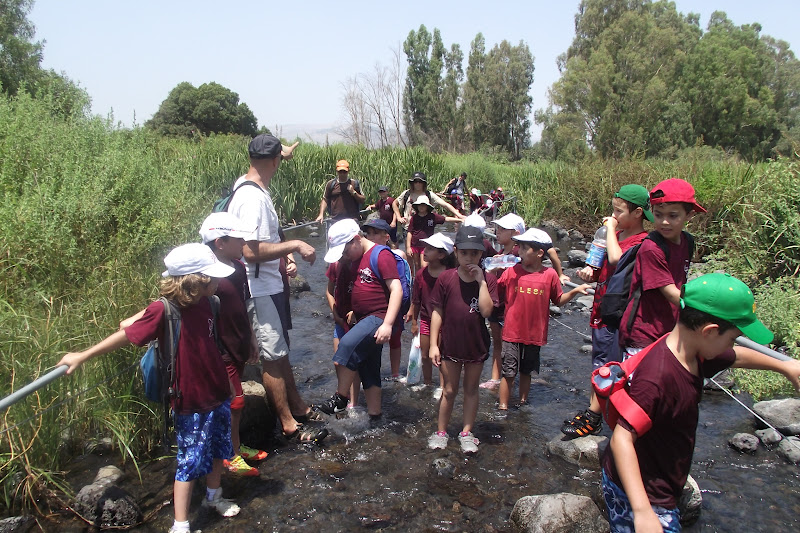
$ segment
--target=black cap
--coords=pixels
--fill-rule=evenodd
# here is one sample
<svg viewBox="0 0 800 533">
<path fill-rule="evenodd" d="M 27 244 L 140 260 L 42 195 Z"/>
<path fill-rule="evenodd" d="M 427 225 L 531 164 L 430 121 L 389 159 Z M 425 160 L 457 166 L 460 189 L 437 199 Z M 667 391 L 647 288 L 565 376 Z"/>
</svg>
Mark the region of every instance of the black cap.
<svg viewBox="0 0 800 533">
<path fill-rule="evenodd" d="M 388 187 L 385 185 L 383 185 L 378 188 L 378 192 L 386 192 L 388 191 Z"/>
<path fill-rule="evenodd" d="M 369 227 L 377 229 L 389 233 L 391 229 L 389 224 L 385 220 L 378 218 L 369 220 L 362 225 L 362 229 Z"/>
<path fill-rule="evenodd" d="M 415 172 L 412 177 L 409 181 L 411 183 L 415 181 L 420 181 L 424 183 L 427 183 L 427 179 L 425 174 L 421 172 Z"/>
<path fill-rule="evenodd" d="M 466 172 L 462 172 L 460 175 L 460 177 L 467 178 L 467 174 Z"/>
<path fill-rule="evenodd" d="M 469 249 L 484 250 L 483 235 L 481 229 L 471 226 L 462 225 L 457 232 L 455 236 L 454 242 L 456 249 Z"/>
<path fill-rule="evenodd" d="M 254 138 L 250 143 L 248 149 L 250 158 L 255 159 L 272 159 L 280 155 L 282 148 L 281 141 L 277 138 L 268 134 L 261 134 Z"/>
</svg>

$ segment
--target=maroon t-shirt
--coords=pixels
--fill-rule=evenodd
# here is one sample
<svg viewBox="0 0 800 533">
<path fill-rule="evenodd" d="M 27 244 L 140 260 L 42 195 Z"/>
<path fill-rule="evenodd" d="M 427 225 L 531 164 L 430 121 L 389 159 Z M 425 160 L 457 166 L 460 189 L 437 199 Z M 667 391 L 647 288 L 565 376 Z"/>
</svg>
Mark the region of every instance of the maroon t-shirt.
<svg viewBox="0 0 800 533">
<path fill-rule="evenodd" d="M 342 319 L 346 318 L 346 314 L 352 310 L 351 303 L 351 298 L 353 287 L 353 271 L 350 261 L 343 258 L 336 262 L 329 264 L 326 274 L 327 278 L 334 283 L 334 297 L 336 312 Z"/>
<path fill-rule="evenodd" d="M 427 266 L 417 272 L 415 278 L 413 286 L 412 301 L 420 310 L 418 320 L 429 322 L 432 309 L 430 302 L 431 294 L 438 278 L 432 276 L 428 271 Z"/>
<path fill-rule="evenodd" d="M 412 235 L 411 244 L 412 247 L 422 247 L 424 243 L 418 241 L 432 236 L 435 231 L 435 226 L 446 222 L 445 217 L 437 213 L 431 212 L 424 216 L 413 214 L 411 217 L 408 228 L 408 232 Z"/>
<path fill-rule="evenodd" d="M 231 396 L 231 391 L 226 368 L 214 338 L 212 328 L 212 312 L 208 298 L 202 298 L 197 304 L 181 309 L 181 323 L 177 354 L 176 381 L 181 397 L 173 401 L 173 409 L 178 414 L 205 413 L 214 409 Z M 149 342 L 158 338 L 160 345 L 165 345 L 164 334 L 164 307 L 159 300 L 148 305 L 143 316 L 125 330 L 127 338 L 135 345 L 144 346 Z"/>
<path fill-rule="evenodd" d="M 481 259 L 484 259 L 488 257 L 492 257 L 497 254 L 496 250 L 488 239 L 484 238 L 483 240 L 484 248 L 484 252 Z"/>
<path fill-rule="evenodd" d="M 391 224 L 394 218 L 394 212 L 392 208 L 392 203 L 394 202 L 394 198 L 388 196 L 385 200 L 381 198 L 375 203 L 376 210 L 381 218 L 389 224 Z"/>
<path fill-rule="evenodd" d="M 505 270 L 498 281 L 498 288 L 501 302 L 505 302 L 505 320 L 502 332 L 502 341 L 543 346 L 547 343 L 549 320 L 549 303 L 558 305 L 563 293 L 559 278 L 554 269 L 543 267 L 539 272 L 527 272 L 520 263 Z"/>
<path fill-rule="evenodd" d="M 362 255 L 358 263 L 353 285 L 351 305 L 357 319 L 372 315 L 385 319 L 389 296 L 388 286 L 392 279 L 400 279 L 393 254 L 389 249 L 384 249 L 379 252 L 377 264 L 380 275 L 380 279 L 372 272 L 370 264 L 370 256 L 373 251 L 372 247 Z"/>
<path fill-rule="evenodd" d="M 686 282 L 690 262 L 688 242 L 685 236 L 681 234 L 681 243 L 677 244 L 667 241 L 670 253 L 669 264 L 659 245 L 649 239 L 644 240 L 637 254 L 631 281 L 631 292 L 638 286 L 642 287 L 641 297 L 632 327 L 629 332 L 627 326 L 633 300 L 629 304 L 621 320 L 620 331 L 620 346 L 626 347 L 644 348 L 674 328 L 677 321 L 679 309 L 668 301 L 661 292 L 660 288 L 674 283 L 679 290 Z"/>
<path fill-rule="evenodd" d="M 597 329 L 605 327 L 601 316 L 600 307 L 603 295 L 607 292 L 606 282 L 614 273 L 616 265 L 610 265 L 606 257 L 602 266 L 595 274 L 597 283 L 594 296 L 592 311 L 590 317 L 590 327 Z M 629 249 L 641 243 L 647 235 L 647 232 L 642 232 L 631 236 L 624 240 L 619 242 L 619 245 L 623 254 Z M 618 237 L 623 232 L 619 231 L 616 236 Z"/>
<path fill-rule="evenodd" d="M 218 319 L 220 325 L 219 330 L 220 341 L 226 352 L 223 356 L 228 355 L 234 360 L 241 362 L 247 361 L 255 347 L 251 339 L 253 334 L 245 303 L 249 293 L 246 270 L 243 264 L 239 260 L 233 261 L 234 273 L 226 278 L 220 279 L 216 294 L 220 300 L 220 311 Z"/>
<path fill-rule="evenodd" d="M 631 377 L 630 396 L 648 415 L 653 423 L 651 429 L 643 435 L 638 435 L 634 445 L 645 489 L 651 504 L 671 509 L 676 507 L 690 470 L 695 443 L 695 437 L 702 394 L 703 378 L 693 375 L 682 365 L 668 347 L 665 338 L 657 343 L 643 359 Z M 703 376 L 710 377 L 735 363 L 735 353 L 731 348 L 714 358 L 701 363 L 700 370 Z M 603 457 L 603 467 L 617 485 L 623 487 L 617 472 L 613 455 L 609 445 Z M 617 422 L 627 429 L 634 431 L 623 417 Z"/>
<path fill-rule="evenodd" d="M 430 298 L 430 309 L 439 308 L 442 313 L 442 322 L 439 347 L 441 356 L 459 362 L 484 362 L 488 356 L 490 338 L 484 318 L 479 311 L 478 300 L 480 289 L 479 283 L 474 281 L 468 283 L 461 280 L 458 274 L 458 268 L 445 270 L 438 278 Z M 493 274 L 486 272 L 484 274 L 489 292 L 494 306 L 498 306 L 497 281 Z"/>
</svg>

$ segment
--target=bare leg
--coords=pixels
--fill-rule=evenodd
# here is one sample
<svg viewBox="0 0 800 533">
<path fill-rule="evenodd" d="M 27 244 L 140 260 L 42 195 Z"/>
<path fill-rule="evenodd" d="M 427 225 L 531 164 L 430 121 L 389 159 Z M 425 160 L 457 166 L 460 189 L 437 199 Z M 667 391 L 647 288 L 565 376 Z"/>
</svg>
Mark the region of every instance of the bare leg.
<svg viewBox="0 0 800 533">
<path fill-rule="evenodd" d="M 356 379 L 358 379 L 358 372 L 349 369 L 343 365 L 336 364 L 335 367 L 337 376 L 338 384 L 337 392 L 344 397 L 351 393 L 351 387 Z"/>
<path fill-rule="evenodd" d="M 499 403 L 498 408 L 501 410 L 507 410 L 510 399 L 511 390 L 513 387 L 515 377 L 503 377 L 500 382 L 499 391 Z"/>
<path fill-rule="evenodd" d="M 223 470 L 223 463 L 222 459 L 213 459 L 212 467 L 212 471 L 207 475 L 206 480 L 207 487 L 210 489 L 218 489 L 221 484 L 221 478 Z"/>
<path fill-rule="evenodd" d="M 361 388 L 361 384 L 360 377 L 356 376 L 350 388 L 350 405 L 357 407 Z"/>
<path fill-rule="evenodd" d="M 305 414 L 310 411 L 308 404 L 302 399 L 297 389 L 294 376 L 289 359 L 288 355 L 281 360 L 281 371 L 283 375 L 286 387 L 287 400 L 292 413 Z"/>
<path fill-rule="evenodd" d="M 401 347 L 395 348 L 390 348 L 390 364 L 392 378 L 400 375 Z"/>
<path fill-rule="evenodd" d="M 192 489 L 194 481 L 176 481 L 174 483 L 173 495 L 174 499 L 174 507 L 175 521 L 182 522 L 188 521 L 189 508 L 191 497 Z"/>
<path fill-rule="evenodd" d="M 423 383 L 426 385 L 432 385 L 432 362 L 429 355 L 430 343 L 430 335 L 420 335 L 421 363 L 422 367 Z"/>
<path fill-rule="evenodd" d="M 480 375 L 482 371 L 483 364 L 464 364 L 464 393 L 463 420 L 464 426 L 462 431 L 466 433 L 471 431 L 474 425 L 477 414 L 479 398 L 479 391 Z"/>
<path fill-rule="evenodd" d="M 443 378 L 442 386 L 443 390 L 440 402 L 438 421 L 438 431 L 446 432 L 459 386 L 462 364 L 443 359 L 440 364 L 440 368 Z"/>
<path fill-rule="evenodd" d="M 489 322 L 492 342 L 492 369 L 491 380 L 501 380 L 502 354 L 502 328 L 498 322 Z"/>
<path fill-rule="evenodd" d="M 519 395 L 520 403 L 527 403 L 531 384 L 531 374 L 520 374 Z"/>
<path fill-rule="evenodd" d="M 372 416 L 377 416 L 381 415 L 382 409 L 381 405 L 382 393 L 381 387 L 373 386 L 364 390 L 366 401 L 368 414 Z"/>
<path fill-rule="evenodd" d="M 242 409 L 231 409 L 231 441 L 234 453 L 234 456 L 239 455 L 240 451 L 240 438 L 239 431 L 240 423 L 242 416 Z"/>
<path fill-rule="evenodd" d="M 286 382 L 282 370 L 282 362 L 288 366 L 288 359 L 285 357 L 277 361 L 263 361 L 262 366 L 263 373 L 262 377 L 267 396 L 274 409 L 277 416 L 281 424 L 284 434 L 292 434 L 297 428 L 297 424 L 293 417 L 288 404 Z"/>
<path fill-rule="evenodd" d="M 602 409 L 598 400 L 593 390 L 592 390 L 591 394 L 589 410 L 593 411 L 592 412 L 600 414 L 602 410 Z"/>
</svg>

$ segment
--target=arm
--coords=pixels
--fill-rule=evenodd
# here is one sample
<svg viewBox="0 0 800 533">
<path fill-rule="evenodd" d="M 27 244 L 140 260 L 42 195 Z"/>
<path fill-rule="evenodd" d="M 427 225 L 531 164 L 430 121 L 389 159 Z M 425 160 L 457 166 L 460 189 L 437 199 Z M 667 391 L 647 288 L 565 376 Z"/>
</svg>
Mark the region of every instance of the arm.
<svg viewBox="0 0 800 533">
<path fill-rule="evenodd" d="M 405 224 L 408 220 L 403 216 L 401 214 L 399 208 L 399 201 L 398 203 L 399 198 L 403 196 L 401 193 L 400 197 L 392 202 L 392 209 L 395 215 L 395 220 L 400 222 L 401 224 Z"/>
<path fill-rule="evenodd" d="M 329 279 L 327 285 L 325 297 L 328 304 L 332 312 L 332 316 L 336 324 L 346 328 L 345 319 L 338 314 L 335 301 L 334 295 L 335 283 Z"/>
<path fill-rule="evenodd" d="M 395 210 L 393 208 L 393 216 L 391 224 L 390 222 L 390 227 L 392 228 L 396 228 L 398 220 L 397 214 Z"/>
<path fill-rule="evenodd" d="M 399 312 L 402 301 L 402 285 L 399 279 L 395 278 L 390 281 L 389 285 L 390 295 L 386 315 L 383 322 L 374 335 L 377 343 L 382 344 L 389 341 L 392 333 L 393 325 Z"/>
<path fill-rule="evenodd" d="M 286 271 L 288 278 L 295 278 L 297 275 L 297 265 L 292 253 L 285 255 Z"/>
<path fill-rule="evenodd" d="M 595 269 L 589 266 L 587 266 L 577 272 L 578 277 L 583 281 L 588 283 L 592 282 L 596 282 L 599 275 L 599 269 Z"/>
<path fill-rule="evenodd" d="M 784 375 L 792 384 L 796 391 L 800 392 L 800 360 L 781 361 L 746 347 L 739 346 L 735 346 L 734 351 L 736 355 L 736 360 L 732 366 L 738 368 L 742 368 L 764 370 L 770 370 Z"/>
<path fill-rule="evenodd" d="M 435 366 L 440 366 L 441 360 L 441 356 L 439 348 L 439 338 L 442 322 L 442 309 L 439 307 L 434 307 L 431 315 L 430 332 L 430 338 L 429 357 Z"/>
<path fill-rule="evenodd" d="M 664 286 L 658 288 L 664 296 L 672 305 L 676 307 L 680 307 L 680 290 L 674 283 Z"/>
<path fill-rule="evenodd" d="M 446 216 L 444 217 L 446 222 L 460 222 L 465 218 L 462 214 L 459 219 L 459 217 L 454 217 Z"/>
<path fill-rule="evenodd" d="M 132 316 L 121 321 L 119 327 L 120 331 L 125 329 L 138 320 L 145 314 L 145 308 Z"/>
<path fill-rule="evenodd" d="M 480 266 L 472 264 L 467 266 L 466 269 L 474 281 L 478 281 L 479 285 L 478 308 L 481 314 L 484 318 L 488 318 L 492 313 L 494 309 L 494 303 L 491 297 L 486 280 L 484 276 L 483 271 Z"/>
<path fill-rule="evenodd" d="M 465 217 L 455 209 L 455 207 L 450 204 L 437 195 L 432 194 L 432 198 L 433 198 L 436 204 L 448 210 L 454 217 L 458 218 L 458 221 L 463 220 Z"/>
<path fill-rule="evenodd" d="M 559 306 L 563 305 L 573 299 L 579 293 L 584 295 L 589 294 L 585 291 L 591 287 L 587 284 L 583 284 L 567 292 L 562 294 L 558 304 Z"/>
<path fill-rule="evenodd" d="M 313 265 L 316 258 L 314 249 L 311 245 L 299 240 L 292 240 L 279 243 L 271 243 L 255 241 L 247 241 L 243 249 L 243 256 L 248 263 L 257 263 L 274 260 L 295 252 L 299 253 L 304 261 L 308 262 Z"/>
<path fill-rule="evenodd" d="M 360 193 L 356 190 L 352 181 L 353 180 L 351 180 L 348 186 L 348 191 L 351 195 L 354 199 L 355 198 L 358 203 L 363 203 L 365 200 L 365 195 L 361 193 Z"/>
<path fill-rule="evenodd" d="M 603 222 L 607 229 L 606 242 L 607 260 L 609 265 L 613 266 L 617 264 L 622 255 L 622 251 L 616 235 L 617 221 L 615 217 L 604 217 Z"/>
<path fill-rule="evenodd" d="M 65 354 L 56 366 L 68 365 L 67 374 L 71 374 L 75 369 L 89 359 L 101 355 L 108 353 L 130 344 L 130 343 L 124 330 L 119 330 L 83 352 L 71 353 Z"/>
<path fill-rule="evenodd" d="M 408 314 L 404 317 L 406 322 L 411 322 L 411 332 L 412 336 L 416 336 L 419 331 L 419 326 L 418 319 L 420 310 L 420 306 L 416 303 L 412 303 L 409 310 Z"/>
<path fill-rule="evenodd" d="M 554 247 L 550 247 L 547 252 L 549 258 L 550 258 L 552 265 L 558 276 L 560 281 L 563 283 L 566 281 L 570 281 L 570 278 L 563 273 L 561 262 Z"/>
<path fill-rule="evenodd" d="M 325 197 L 323 195 L 320 205 L 319 213 L 316 219 L 315 218 L 315 222 L 321 222 L 324 218 L 325 211 L 327 208 L 327 201 Z M 327 189 L 327 184 L 326 187 Z"/>
<path fill-rule="evenodd" d="M 414 254 L 412 248 L 411 244 L 412 238 L 412 234 L 411 227 L 409 227 L 409 229 L 406 234 L 406 248 L 405 248 L 407 256 L 410 258 L 412 258 Z"/>
<path fill-rule="evenodd" d="M 293 159 L 293 152 L 295 148 L 299 145 L 299 141 L 296 141 L 292 146 L 286 147 L 282 145 L 281 152 L 282 159 L 287 161 Z"/>
</svg>

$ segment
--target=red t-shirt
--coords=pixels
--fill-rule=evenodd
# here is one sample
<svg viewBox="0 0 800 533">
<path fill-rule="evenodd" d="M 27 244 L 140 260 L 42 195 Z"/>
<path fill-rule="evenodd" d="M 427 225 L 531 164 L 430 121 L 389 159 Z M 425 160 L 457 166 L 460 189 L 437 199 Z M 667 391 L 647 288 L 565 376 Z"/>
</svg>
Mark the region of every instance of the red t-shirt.
<svg viewBox="0 0 800 533">
<path fill-rule="evenodd" d="M 392 252 L 386 248 L 379 252 L 377 264 L 381 279 L 377 278 L 372 272 L 370 264 L 370 256 L 373 251 L 372 247 L 362 255 L 358 263 L 353 285 L 351 305 L 357 319 L 372 315 L 384 319 L 388 308 L 389 292 L 388 287 L 391 280 L 399 278 L 396 262 Z"/>
<path fill-rule="evenodd" d="M 681 243 L 677 244 L 667 241 L 670 253 L 670 259 L 668 264 L 664 253 L 653 240 L 644 240 L 637 254 L 631 281 L 631 292 L 638 286 L 643 287 L 639 304 L 631 330 L 628 331 L 627 325 L 632 307 L 632 299 L 622 317 L 620 328 L 620 346 L 642 348 L 647 346 L 673 329 L 677 321 L 679 310 L 666 299 L 659 289 L 674 283 L 679 290 L 686 282 L 691 258 L 689 257 L 688 240 L 681 234 Z"/>
<path fill-rule="evenodd" d="M 394 198 L 388 196 L 385 200 L 381 198 L 375 203 L 376 210 L 381 218 L 389 224 L 391 224 L 394 218 L 394 212 L 392 208 L 392 203 L 394 202 Z"/>
<path fill-rule="evenodd" d="M 408 232 L 412 235 L 411 244 L 412 247 L 422 247 L 424 243 L 419 243 L 420 239 L 424 239 L 432 236 L 435 231 L 435 226 L 446 222 L 445 217 L 437 213 L 431 212 L 424 216 L 416 214 L 412 214 L 408 227 Z"/>
<path fill-rule="evenodd" d="M 220 325 L 219 330 L 220 341 L 227 353 L 222 356 L 229 356 L 235 361 L 246 362 L 254 349 L 252 338 L 253 334 L 245 303 L 249 293 L 246 270 L 243 264 L 239 260 L 233 261 L 234 273 L 226 278 L 220 279 L 216 294 L 220 300 L 220 311 L 218 319 Z"/>
<path fill-rule="evenodd" d="M 342 258 L 340 261 L 329 264 L 326 273 L 326 277 L 334 283 L 334 294 L 335 308 L 338 315 L 344 319 L 347 313 L 352 310 L 351 301 L 353 286 L 353 270 L 350 262 Z"/>
<path fill-rule="evenodd" d="M 607 289 L 606 281 L 614 274 L 616 265 L 611 266 L 606 258 L 596 275 L 597 284 L 595 290 L 592 311 L 590 317 L 590 327 L 597 329 L 605 327 L 601 317 L 600 308 L 603 295 L 606 293 Z M 647 232 L 642 232 L 631 236 L 624 240 L 619 242 L 619 245 L 623 254 L 629 249 L 641 243 L 647 235 Z M 617 239 L 622 232 L 623 231 L 617 231 Z"/>
<path fill-rule="evenodd" d="M 197 304 L 181 309 L 181 323 L 177 354 L 176 383 L 182 397 L 173 401 L 173 408 L 177 414 L 205 413 L 214 409 L 231 396 L 231 392 L 226 368 L 214 338 L 212 328 L 212 312 L 208 298 L 202 298 Z M 159 300 L 148 305 L 143 316 L 125 330 L 127 338 L 135 345 L 144 346 L 149 342 L 158 338 L 160 345 L 165 345 L 164 336 L 164 307 Z"/>
<path fill-rule="evenodd" d="M 432 309 L 430 302 L 431 295 L 435 285 L 437 278 L 432 276 L 429 272 L 427 266 L 417 272 L 414 280 L 412 298 L 412 303 L 418 306 L 419 310 L 419 314 L 418 321 L 428 321 L 429 323 Z"/>
<path fill-rule="evenodd" d="M 689 473 L 695 444 L 695 437 L 702 394 L 703 379 L 690 373 L 678 360 L 666 344 L 666 339 L 661 339 L 643 359 L 631 377 L 630 396 L 647 414 L 653 423 L 651 429 L 643 435 L 638 435 L 634 444 L 643 481 L 650 503 L 669 509 L 676 508 Z M 700 371 L 703 376 L 710 377 L 733 364 L 735 360 L 735 352 L 731 349 L 710 360 L 701 362 Z M 603 458 L 603 467 L 615 483 L 622 487 L 617 471 L 613 455 L 608 447 Z M 620 418 L 618 423 L 633 431 L 626 420 Z"/>
<path fill-rule="evenodd" d="M 478 308 L 478 301 L 480 286 L 477 282 L 463 282 L 458 275 L 458 268 L 445 270 L 438 278 L 430 298 L 430 309 L 439 308 L 442 314 L 442 324 L 440 334 L 440 351 L 442 356 L 455 361 L 464 362 L 484 362 L 488 356 L 490 338 L 485 321 Z M 496 277 L 487 271 L 484 275 L 493 304 L 497 306 L 498 302 Z"/>
<path fill-rule="evenodd" d="M 541 346 L 546 345 L 549 323 L 549 303 L 558 304 L 563 293 L 560 281 L 554 269 L 543 267 L 539 272 L 527 272 L 520 263 L 505 270 L 499 279 L 498 284 L 501 300 L 505 302 L 505 321 L 502 333 L 502 341 Z"/>
</svg>

